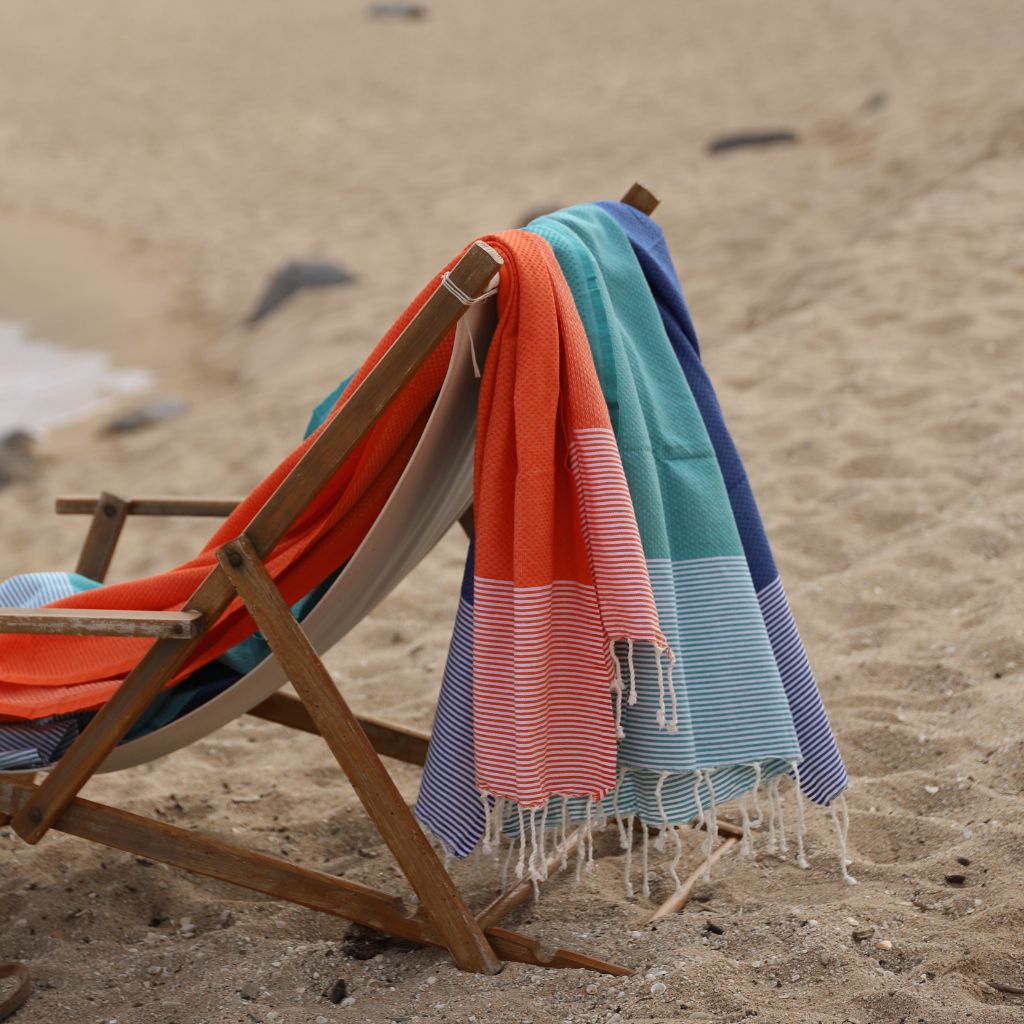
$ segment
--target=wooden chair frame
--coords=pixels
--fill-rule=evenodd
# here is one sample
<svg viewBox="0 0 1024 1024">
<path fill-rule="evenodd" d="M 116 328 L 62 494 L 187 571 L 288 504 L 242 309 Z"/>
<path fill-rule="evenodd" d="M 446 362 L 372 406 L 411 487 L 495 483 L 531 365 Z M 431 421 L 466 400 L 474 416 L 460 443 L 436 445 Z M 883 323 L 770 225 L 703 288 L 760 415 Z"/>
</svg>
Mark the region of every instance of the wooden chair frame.
<svg viewBox="0 0 1024 1024">
<path fill-rule="evenodd" d="M 586 968 L 617 975 L 633 973 L 627 968 L 564 949 L 544 953 L 536 940 L 499 927 L 499 922 L 531 895 L 530 883 L 517 885 L 474 916 L 381 762 L 380 754 L 422 766 L 429 735 L 351 712 L 262 562 L 467 308 L 451 289 L 439 287 L 238 538 L 217 549 L 217 563 L 180 613 L 0 609 L 0 632 L 148 636 L 157 640 L 46 777 L 36 785 L 26 775 L 0 774 L 0 819 L 31 845 L 53 829 L 354 921 L 407 940 L 448 949 L 460 969 L 493 975 L 508 960 L 548 967 Z M 82 788 L 238 594 L 298 692 L 298 699 L 278 693 L 254 708 L 250 714 L 323 737 L 416 894 L 420 907 L 412 912 L 401 899 L 378 890 L 79 797 Z M 104 492 L 97 498 L 62 498 L 56 503 L 59 514 L 93 514 L 77 570 L 100 581 L 104 579 L 127 515 L 224 516 L 236 506 L 237 499 L 151 498 L 126 500 Z M 486 290 L 503 261 L 493 249 L 478 240 L 466 252 L 451 273 L 452 283 L 474 299 Z M 623 199 L 649 214 L 658 202 L 644 187 L 635 184 Z M 471 530 L 472 509 L 461 520 Z"/>
</svg>

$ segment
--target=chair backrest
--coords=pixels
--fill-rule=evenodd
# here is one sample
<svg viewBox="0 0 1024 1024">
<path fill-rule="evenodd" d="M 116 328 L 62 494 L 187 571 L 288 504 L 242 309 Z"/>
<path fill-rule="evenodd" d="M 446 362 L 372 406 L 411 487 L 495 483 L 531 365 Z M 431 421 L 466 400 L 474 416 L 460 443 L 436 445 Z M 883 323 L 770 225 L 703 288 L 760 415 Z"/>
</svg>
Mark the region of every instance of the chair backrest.
<svg viewBox="0 0 1024 1024">
<path fill-rule="evenodd" d="M 478 382 L 475 369 L 482 365 L 496 321 L 496 301 L 491 298 L 470 308 L 460 322 L 447 375 L 424 432 L 394 491 L 366 537 L 329 590 L 303 620 L 303 628 L 316 650 L 322 654 L 338 642 L 408 575 L 472 502 L 472 490 Z M 277 660 L 272 654 L 236 683 L 194 711 L 149 734 L 119 745 L 105 761 L 100 771 L 119 770 L 151 761 L 195 742 L 260 704 L 288 681 Z"/>
</svg>

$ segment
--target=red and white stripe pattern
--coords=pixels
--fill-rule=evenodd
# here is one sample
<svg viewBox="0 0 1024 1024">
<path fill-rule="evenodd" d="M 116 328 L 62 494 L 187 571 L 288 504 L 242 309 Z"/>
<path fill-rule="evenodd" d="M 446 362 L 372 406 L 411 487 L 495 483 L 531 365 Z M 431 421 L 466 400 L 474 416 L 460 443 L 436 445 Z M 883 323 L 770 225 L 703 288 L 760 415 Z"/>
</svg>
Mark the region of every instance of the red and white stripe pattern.
<svg viewBox="0 0 1024 1024">
<path fill-rule="evenodd" d="M 625 640 L 654 642 L 661 651 L 669 648 L 660 629 L 658 615 L 633 505 L 613 432 L 609 427 L 574 430 L 569 448 L 570 466 L 577 484 L 583 528 L 594 583 L 598 593 L 600 612 L 608 641 Z"/>
<path fill-rule="evenodd" d="M 512 581 L 475 577 L 473 639 L 473 718 L 477 785 L 482 792 L 512 799 L 524 808 L 540 807 L 553 795 L 603 798 L 616 783 L 616 728 L 610 691 L 615 678 L 611 644 L 618 639 L 649 641 L 663 650 L 668 647 L 661 634 L 632 505 L 613 434 L 608 428 L 575 431 L 570 446 L 570 465 L 576 482 L 593 582 L 557 580 L 545 585 L 517 588 Z"/>
</svg>

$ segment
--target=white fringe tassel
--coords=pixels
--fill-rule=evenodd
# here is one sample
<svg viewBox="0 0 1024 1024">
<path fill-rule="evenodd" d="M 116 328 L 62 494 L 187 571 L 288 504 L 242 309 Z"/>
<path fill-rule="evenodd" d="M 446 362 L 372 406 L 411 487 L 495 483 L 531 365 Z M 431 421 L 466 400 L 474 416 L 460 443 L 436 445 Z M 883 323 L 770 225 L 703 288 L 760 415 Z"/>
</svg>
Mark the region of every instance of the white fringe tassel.
<svg viewBox="0 0 1024 1024">
<path fill-rule="evenodd" d="M 713 784 L 711 771 L 706 771 L 704 775 L 709 791 L 709 806 L 708 813 L 705 817 L 705 826 L 707 834 L 704 845 L 705 859 L 704 882 L 710 881 L 712 855 L 718 839 L 715 793 Z"/>
<path fill-rule="evenodd" d="M 803 799 L 801 788 L 798 762 L 793 761 L 792 766 L 794 784 L 796 808 L 796 831 L 797 853 L 796 862 L 799 868 L 806 870 L 810 867 L 805 851 L 805 817 Z"/>
<path fill-rule="evenodd" d="M 634 823 L 634 815 L 628 816 L 628 828 L 625 833 L 625 838 L 624 845 L 626 854 L 625 865 L 625 890 L 627 898 L 633 899 L 634 893 L 631 876 L 632 864 L 633 833 Z"/>
<path fill-rule="evenodd" d="M 841 795 L 829 805 L 830 812 L 838 840 L 840 857 L 841 874 L 844 881 L 852 885 L 857 884 L 857 880 L 849 874 L 847 868 L 851 862 L 848 858 L 848 848 L 847 844 L 849 824 L 849 815 L 845 795 Z M 842 811 L 842 825 L 836 813 L 837 803 Z"/>
</svg>

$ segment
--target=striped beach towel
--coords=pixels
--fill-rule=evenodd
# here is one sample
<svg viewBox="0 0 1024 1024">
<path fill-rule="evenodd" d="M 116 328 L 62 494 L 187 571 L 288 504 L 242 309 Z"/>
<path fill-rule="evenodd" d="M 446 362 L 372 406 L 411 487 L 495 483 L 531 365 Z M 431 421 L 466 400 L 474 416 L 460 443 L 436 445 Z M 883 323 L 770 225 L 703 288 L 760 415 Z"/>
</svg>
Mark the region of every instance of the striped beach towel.
<svg viewBox="0 0 1024 1024">
<path fill-rule="evenodd" d="M 798 770 L 802 792 L 819 804 L 829 804 L 847 788 L 848 778 L 816 682 L 785 593 L 746 471 L 727 427 L 712 384 L 702 362 L 697 337 L 662 230 L 655 221 L 625 203 L 605 202 L 597 204 L 615 220 L 628 237 L 653 295 L 670 342 L 685 375 L 713 445 L 724 480 L 750 572 L 794 721 L 802 756 Z"/>
<path fill-rule="evenodd" d="M 600 802 L 579 797 L 555 800 L 525 819 L 506 814 L 504 831 L 521 835 L 605 815 L 622 820 L 635 816 L 651 827 L 690 821 L 720 800 L 728 800 L 784 774 L 800 755 L 792 720 L 711 443 L 629 242 L 608 215 L 592 207 L 566 211 L 534 222 L 527 228 L 551 242 L 585 326 L 634 504 L 662 629 L 679 660 L 670 673 L 651 649 L 617 645 L 621 691 L 614 700 L 620 733 L 617 788 Z M 455 855 L 466 856 L 486 833 L 486 814 L 471 775 L 472 705 L 475 698 L 474 646 L 468 642 L 476 609 L 471 589 L 464 587 L 417 810 L 421 819 Z"/>
</svg>

